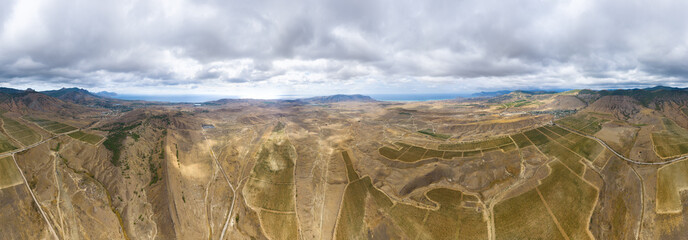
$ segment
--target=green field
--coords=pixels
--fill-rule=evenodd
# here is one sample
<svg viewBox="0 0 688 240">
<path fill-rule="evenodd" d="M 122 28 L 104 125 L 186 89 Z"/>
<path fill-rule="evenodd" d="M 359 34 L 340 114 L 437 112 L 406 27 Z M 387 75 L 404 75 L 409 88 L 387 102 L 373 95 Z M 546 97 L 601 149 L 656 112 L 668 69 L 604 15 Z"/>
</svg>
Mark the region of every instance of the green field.
<svg viewBox="0 0 688 240">
<path fill-rule="evenodd" d="M 94 144 L 98 143 L 99 141 L 103 139 L 103 137 L 98 135 L 86 133 L 82 131 L 79 131 L 68 134 L 68 135 L 73 138 L 87 143 Z"/>
<path fill-rule="evenodd" d="M 552 170 L 551 174 L 546 178 L 542 182 L 538 187 L 545 201 L 549 206 L 553 214 L 569 237 L 571 239 L 589 239 L 587 232 L 587 224 L 592 210 L 595 206 L 598 191 L 592 186 L 587 183 L 567 169 L 561 164 L 557 162 L 553 162 L 550 166 Z"/>
<path fill-rule="evenodd" d="M 558 229 L 551 215 L 549 214 L 536 189 L 531 190 L 516 197 L 508 199 L 497 204 L 494 208 L 494 222 L 496 239 L 565 239 Z"/>
<path fill-rule="evenodd" d="M 356 179 L 348 184 L 346 187 L 340 210 L 336 231 L 336 239 L 361 239 L 365 238 L 366 234 L 364 222 L 365 208 L 365 203 L 368 191 L 368 189 L 363 179 Z"/>
<path fill-rule="evenodd" d="M 72 131 L 77 129 L 77 128 L 69 125 L 54 121 L 36 118 L 30 117 L 26 117 L 24 118 L 28 120 L 35 123 L 44 129 L 55 134 L 58 134 Z"/>
<path fill-rule="evenodd" d="M 421 130 L 417 132 L 428 135 L 432 137 L 437 138 L 443 140 L 449 139 L 452 136 L 450 135 L 437 133 L 435 132 L 431 129 L 424 129 L 426 130 Z"/>
<path fill-rule="evenodd" d="M 298 234 L 298 228 L 295 210 L 294 167 L 294 163 L 296 159 L 296 151 L 292 144 L 286 139 L 280 139 L 283 135 L 283 131 L 279 132 L 273 132 L 271 139 L 264 143 L 257 157 L 256 162 L 245 185 L 242 190 L 243 195 L 247 204 L 258 211 L 258 216 L 261 220 L 261 226 L 269 239 L 295 239 Z"/>
<path fill-rule="evenodd" d="M 604 147 L 596 141 L 592 139 L 570 132 L 562 128 L 555 126 L 548 126 L 544 127 L 538 128 L 542 133 L 554 140 L 566 148 L 574 152 L 588 160 L 593 161 L 604 149 Z"/>
<path fill-rule="evenodd" d="M 652 132 L 652 140 L 655 147 L 656 154 L 661 157 L 664 158 L 681 155 L 688 153 L 688 130 L 685 129 L 679 126 L 673 121 L 667 118 L 662 118 L 662 120 L 665 130 L 658 132 Z"/>
<path fill-rule="evenodd" d="M 519 148 L 523 148 L 532 145 L 532 144 L 524 134 L 520 133 L 519 133 L 511 136 Z"/>
<path fill-rule="evenodd" d="M 369 230 L 367 224 L 366 217 L 375 212 L 382 212 L 385 216 L 389 216 L 396 226 L 410 239 L 485 239 L 487 235 L 487 226 L 482 217 L 482 213 L 474 209 L 461 206 L 462 201 L 470 200 L 475 201 L 475 196 L 465 195 L 458 191 L 444 188 L 433 189 L 425 193 L 428 198 L 439 205 L 439 210 L 432 210 L 403 203 L 395 203 L 385 194 L 373 186 L 370 177 L 357 178 L 358 175 L 353 172 L 353 167 L 349 167 L 351 162 L 347 155 L 343 155 L 347 152 L 342 152 L 349 176 L 349 183 L 346 187 L 339 213 L 335 234 L 335 239 L 367 239 Z M 369 214 L 365 211 L 374 211 Z"/>
<path fill-rule="evenodd" d="M 508 136 L 484 141 L 466 142 L 461 143 L 441 144 L 438 148 L 440 149 L 428 149 L 423 147 L 415 146 L 399 142 L 395 143 L 396 148 L 385 146 L 378 149 L 378 152 L 383 156 L 389 159 L 398 160 L 405 162 L 415 162 L 423 159 L 436 158 L 441 158 L 446 160 L 450 160 L 453 158 L 479 156 L 486 152 L 501 150 L 506 152 L 518 149 L 516 145 Z"/>
<path fill-rule="evenodd" d="M 18 149 L 13 145 L 11 144 L 11 140 L 5 135 L 1 133 L 0 134 L 0 153 L 2 153 L 13 150 Z"/>
<path fill-rule="evenodd" d="M 656 208 L 658 213 L 677 213 L 683 211 L 683 205 L 681 201 L 681 191 L 687 189 L 688 189 L 688 167 L 688 160 L 682 160 L 659 168 L 657 172 L 657 185 Z"/>
<path fill-rule="evenodd" d="M 6 131 L 8 135 L 15 139 L 24 145 L 27 146 L 40 141 L 41 137 L 34 131 L 30 128 L 24 125 L 13 119 L 6 117 L 2 116 L 3 127 Z"/>
<path fill-rule="evenodd" d="M 587 134 L 592 135 L 602 129 L 602 123 L 606 122 L 607 120 L 594 117 L 587 113 L 580 113 L 575 115 L 564 118 L 556 121 L 557 124 L 560 124 Z"/>
<path fill-rule="evenodd" d="M 347 175 L 349 182 L 351 182 L 359 179 L 360 178 L 359 176 L 354 169 L 353 166 L 351 159 L 348 152 L 346 151 L 341 152 L 343 160 L 344 160 L 347 171 Z"/>
<path fill-rule="evenodd" d="M 505 137 L 500 137 L 492 139 L 481 141 L 464 142 L 454 143 L 440 144 L 437 150 L 457 150 L 461 151 L 476 150 L 493 148 L 512 143 L 513 141 L 507 136 L 503 136 Z"/>
<path fill-rule="evenodd" d="M 565 239 L 556 224 L 557 221 L 569 239 L 588 239 L 587 228 L 590 213 L 594 207 L 598 191 L 593 187 L 564 167 L 562 163 L 554 161 L 550 165 L 552 171 L 550 175 L 543 180 L 539 186 L 520 195 L 497 204 L 494 209 L 496 235 L 497 239 Z M 547 206 L 551 209 L 552 214 L 548 213 Z"/>
<path fill-rule="evenodd" d="M 534 129 L 524 133 L 543 153 L 549 156 L 554 157 L 558 159 L 571 169 L 578 175 L 582 174 L 585 166 L 580 162 L 581 158 L 576 155 L 575 153 L 563 146 L 559 143 L 555 141 L 551 141 L 545 134 L 541 133 L 539 129 Z"/>
<path fill-rule="evenodd" d="M 12 158 L 13 157 L 5 157 L 0 159 L 0 189 L 2 189 L 20 184 L 24 181 L 23 180 L 18 169 L 16 167 Z"/>
</svg>

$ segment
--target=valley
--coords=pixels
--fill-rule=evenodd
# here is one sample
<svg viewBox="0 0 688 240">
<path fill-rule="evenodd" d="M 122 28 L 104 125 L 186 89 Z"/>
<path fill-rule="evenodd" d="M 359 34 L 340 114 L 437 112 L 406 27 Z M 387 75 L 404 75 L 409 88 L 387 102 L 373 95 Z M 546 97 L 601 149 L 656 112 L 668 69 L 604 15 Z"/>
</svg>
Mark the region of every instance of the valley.
<svg viewBox="0 0 688 240">
<path fill-rule="evenodd" d="M 528 239 L 680 239 L 688 233 L 688 180 L 684 175 L 688 165 L 688 114 L 688 89 L 656 88 L 634 90 L 546 92 L 514 91 L 500 96 L 414 102 L 384 102 L 356 94 L 291 100 L 226 99 L 202 103 L 166 103 L 117 100 L 67 88 L 49 92 L 1 91 L 0 180 L 0 237 L 11 239 Z"/>
</svg>

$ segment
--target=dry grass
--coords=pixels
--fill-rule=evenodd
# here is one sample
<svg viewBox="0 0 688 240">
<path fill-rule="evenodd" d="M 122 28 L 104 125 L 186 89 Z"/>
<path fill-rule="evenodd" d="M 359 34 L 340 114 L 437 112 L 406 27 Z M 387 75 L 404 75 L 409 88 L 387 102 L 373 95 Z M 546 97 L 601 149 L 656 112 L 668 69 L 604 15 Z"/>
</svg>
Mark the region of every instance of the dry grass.
<svg viewBox="0 0 688 240">
<path fill-rule="evenodd" d="M 652 140 L 655 146 L 656 154 L 663 158 L 681 155 L 687 153 L 688 153 L 688 130 L 685 129 L 679 126 L 671 120 L 666 118 L 662 119 L 665 130 L 660 132 L 652 132 Z"/>
<path fill-rule="evenodd" d="M 0 159 L 0 189 L 2 189 L 20 184 L 24 181 L 23 180 L 18 169 L 16 167 L 12 158 L 13 157 L 5 157 Z"/>
<path fill-rule="evenodd" d="M 688 160 L 683 160 L 661 167 L 657 172 L 657 198 L 656 207 L 658 213 L 677 213 L 682 211 L 683 207 L 681 200 L 680 192 L 683 190 L 688 189 Z"/>
</svg>

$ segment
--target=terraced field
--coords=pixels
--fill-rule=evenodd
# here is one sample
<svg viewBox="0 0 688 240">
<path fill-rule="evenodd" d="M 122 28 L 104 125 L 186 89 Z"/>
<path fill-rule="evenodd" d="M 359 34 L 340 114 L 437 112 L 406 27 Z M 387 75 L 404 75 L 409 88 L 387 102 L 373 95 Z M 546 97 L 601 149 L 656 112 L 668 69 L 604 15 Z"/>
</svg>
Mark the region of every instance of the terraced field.
<svg viewBox="0 0 688 240">
<path fill-rule="evenodd" d="M 76 130 L 77 128 L 69 125 L 54 121 L 36 118 L 30 117 L 26 117 L 24 118 L 28 120 L 35 123 L 44 129 L 55 134 L 58 134 Z"/>
<path fill-rule="evenodd" d="M 82 131 L 79 131 L 68 134 L 68 135 L 73 138 L 87 143 L 94 144 L 98 143 L 99 142 L 103 139 L 103 137 L 98 135 L 86 133 Z"/>
<path fill-rule="evenodd" d="M 659 168 L 657 172 L 658 177 L 657 184 L 657 196 L 656 207 L 658 213 L 680 213 L 683 209 L 683 205 L 681 201 L 681 191 L 688 190 L 688 164 L 688 160 L 683 160 Z"/>
<path fill-rule="evenodd" d="M 456 150 L 460 151 L 475 150 L 483 150 L 497 148 L 501 146 L 509 144 L 514 142 L 507 136 L 503 136 L 498 138 L 490 139 L 483 141 L 464 142 L 456 143 L 452 143 L 440 144 L 438 148 L 440 150 Z"/>
<path fill-rule="evenodd" d="M 378 151 L 381 155 L 393 160 L 399 160 L 405 162 L 415 162 L 423 159 L 438 158 L 449 160 L 455 158 L 478 156 L 486 152 L 501 150 L 505 152 L 517 149 L 517 145 L 508 136 L 484 141 L 468 142 L 444 144 L 439 145 L 438 149 L 431 149 L 415 146 L 400 142 L 394 143 L 397 147 L 396 149 L 388 146 L 381 147 Z"/>
<path fill-rule="evenodd" d="M 20 184 L 24 181 L 23 180 L 18 169 L 17 169 L 11 156 L 7 157 L 0 158 L 0 189 L 2 189 Z"/>
<path fill-rule="evenodd" d="M 298 227 L 295 210 L 294 167 L 294 163 L 296 159 L 296 151 L 291 143 L 283 135 L 283 131 L 272 132 L 271 138 L 262 146 L 254 167 L 242 191 L 248 205 L 252 208 L 257 211 L 263 229 L 266 235 L 271 239 L 298 239 Z"/>
<path fill-rule="evenodd" d="M 9 135 L 24 145 L 27 146 L 40 141 L 41 137 L 32 129 L 24 125 L 13 119 L 1 115 L 1 118 L 3 123 L 3 127 L 7 133 Z"/>
<path fill-rule="evenodd" d="M 681 127 L 671 120 L 667 118 L 662 118 L 662 122 L 664 126 L 665 130 L 658 132 L 652 132 L 652 140 L 654 145 L 655 151 L 657 155 L 663 158 L 668 158 L 674 156 L 682 155 L 688 153 L 688 130 Z"/>
</svg>

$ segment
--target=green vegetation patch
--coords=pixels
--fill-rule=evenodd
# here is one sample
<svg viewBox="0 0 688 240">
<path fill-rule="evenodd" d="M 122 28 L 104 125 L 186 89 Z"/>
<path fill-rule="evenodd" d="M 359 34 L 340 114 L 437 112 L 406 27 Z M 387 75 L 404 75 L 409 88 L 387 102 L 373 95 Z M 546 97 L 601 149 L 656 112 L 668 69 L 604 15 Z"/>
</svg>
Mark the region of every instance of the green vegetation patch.
<svg viewBox="0 0 688 240">
<path fill-rule="evenodd" d="M 688 189 L 688 160 L 683 160 L 662 167 L 658 169 L 657 174 L 658 178 L 657 183 L 657 198 L 656 207 L 658 213 L 680 213 L 683 209 L 683 205 L 681 202 L 681 191 L 687 189 Z"/>
<path fill-rule="evenodd" d="M 432 129 L 424 129 L 426 130 L 421 130 L 417 132 L 428 135 L 432 137 L 444 140 L 448 139 L 452 136 L 451 135 L 443 134 L 434 132 Z"/>
<path fill-rule="evenodd" d="M 679 126 L 673 121 L 667 118 L 662 118 L 662 120 L 665 130 L 658 132 L 652 132 L 652 139 L 655 149 L 656 154 L 662 158 L 666 158 L 681 155 L 688 153 L 688 130 L 685 129 Z"/>
<path fill-rule="evenodd" d="M 73 138 L 84 142 L 92 144 L 96 144 L 102 140 L 104 138 L 103 137 L 98 135 L 86 133 L 82 131 L 79 131 L 68 134 L 68 135 Z"/>
<path fill-rule="evenodd" d="M 519 148 L 523 148 L 532 145 L 532 143 L 526 137 L 526 136 L 521 133 L 519 133 L 511 136 Z"/>
<path fill-rule="evenodd" d="M 13 160 L 11 156 L 8 157 L 0 158 L 0 189 L 2 189 L 20 184 L 23 182 L 23 179 L 20 174 L 21 174 L 15 165 Z"/>
<path fill-rule="evenodd" d="M 444 144 L 440 144 L 438 149 L 428 149 L 423 147 L 415 146 L 399 142 L 394 144 L 400 148 L 397 149 L 386 146 L 381 147 L 378 151 L 381 155 L 389 159 L 398 160 L 405 162 L 415 162 L 424 159 L 434 158 L 435 157 L 450 160 L 456 157 L 468 157 L 481 155 L 484 152 L 501 150 L 506 152 L 507 151 L 515 150 L 516 146 L 509 136 L 506 136 L 483 141 L 465 142 Z"/>
<path fill-rule="evenodd" d="M 21 143 L 26 146 L 33 144 L 39 141 L 41 138 L 34 130 L 15 120 L 4 116 L 2 116 L 3 128 L 6 130 L 7 134 Z"/>
<path fill-rule="evenodd" d="M 414 162 L 420 160 L 423 156 L 427 150 L 427 149 L 420 147 L 415 146 L 411 146 L 407 151 L 398 158 L 398 160 L 406 162 Z"/>
<path fill-rule="evenodd" d="M 432 149 L 428 149 L 422 158 L 424 159 L 431 158 L 442 158 L 445 152 L 444 151 L 440 151 Z"/>
<path fill-rule="evenodd" d="M 454 143 L 440 144 L 438 148 L 440 150 L 454 150 L 465 151 L 485 149 L 493 148 L 512 143 L 513 142 L 509 136 L 500 137 L 481 141 L 464 142 Z"/>
<path fill-rule="evenodd" d="M 122 143 L 126 137 L 128 135 L 124 132 L 116 131 L 117 132 L 112 132 L 108 135 L 106 140 L 103 143 L 103 147 L 104 145 L 106 149 L 110 150 L 113 154 L 111 157 L 111 163 L 116 166 L 120 166 L 120 161 L 119 161 L 121 153 Z"/>
<path fill-rule="evenodd" d="M 344 151 L 341 153 L 346 166 L 348 179 L 350 183 L 351 182 L 357 180 L 360 178 L 358 174 L 353 167 L 353 165 L 349 155 L 347 151 Z"/>
</svg>

